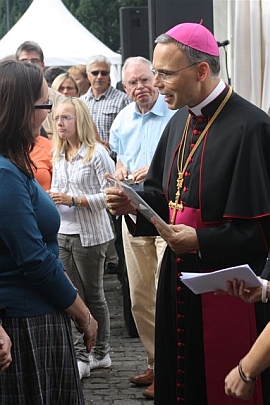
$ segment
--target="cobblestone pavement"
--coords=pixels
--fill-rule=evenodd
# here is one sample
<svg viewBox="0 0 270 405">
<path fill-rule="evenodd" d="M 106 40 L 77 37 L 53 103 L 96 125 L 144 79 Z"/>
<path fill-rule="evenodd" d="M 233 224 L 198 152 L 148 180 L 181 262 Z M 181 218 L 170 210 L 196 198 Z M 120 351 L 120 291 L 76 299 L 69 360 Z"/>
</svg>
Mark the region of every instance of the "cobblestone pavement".
<svg viewBox="0 0 270 405">
<path fill-rule="evenodd" d="M 85 398 L 85 405 L 150 405 L 155 404 L 153 400 L 146 399 L 142 394 L 144 388 L 135 386 L 129 383 L 129 378 L 140 371 L 143 371 L 147 366 L 145 352 L 140 342 L 139 338 L 129 337 L 125 325 L 123 313 L 123 300 L 121 286 L 116 274 L 104 274 L 104 280 L 105 290 L 107 301 L 109 306 L 111 322 L 111 337 L 110 341 L 112 366 L 108 369 L 97 369 L 92 371 L 90 377 L 82 380 L 83 387 Z"/>
</svg>

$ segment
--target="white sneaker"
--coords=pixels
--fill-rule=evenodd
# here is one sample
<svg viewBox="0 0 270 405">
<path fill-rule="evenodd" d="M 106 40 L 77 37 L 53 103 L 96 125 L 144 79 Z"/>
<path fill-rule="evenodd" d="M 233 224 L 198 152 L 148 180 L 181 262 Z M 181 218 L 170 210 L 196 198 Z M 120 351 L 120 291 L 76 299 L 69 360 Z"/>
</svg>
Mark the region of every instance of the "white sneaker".
<svg viewBox="0 0 270 405">
<path fill-rule="evenodd" d="M 80 379 L 86 378 L 90 376 L 90 365 L 86 363 L 79 360 L 77 360 L 77 364 L 78 366 Z"/>
<path fill-rule="evenodd" d="M 90 366 L 90 370 L 96 369 L 99 368 L 109 368 L 111 365 L 111 359 L 109 354 L 106 354 L 104 358 L 99 360 L 92 354 L 90 354 L 89 357 Z"/>
</svg>

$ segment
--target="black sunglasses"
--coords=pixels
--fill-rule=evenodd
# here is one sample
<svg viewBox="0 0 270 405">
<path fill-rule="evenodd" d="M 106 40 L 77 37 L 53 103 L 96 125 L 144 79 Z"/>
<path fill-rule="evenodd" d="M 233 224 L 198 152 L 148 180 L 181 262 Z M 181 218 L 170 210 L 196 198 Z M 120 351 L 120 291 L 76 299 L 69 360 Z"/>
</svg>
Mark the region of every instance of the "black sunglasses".
<svg viewBox="0 0 270 405">
<path fill-rule="evenodd" d="M 54 103 L 50 100 L 48 100 L 48 102 L 44 104 L 38 105 L 34 105 L 34 108 L 37 109 L 44 109 L 49 110 L 51 111 L 53 104 Z"/>
<path fill-rule="evenodd" d="M 96 70 L 98 71 L 91 71 L 90 73 L 95 76 L 98 76 L 99 72 L 102 76 L 106 76 L 110 74 L 108 73 L 110 72 L 102 70 L 100 71 Z"/>
</svg>

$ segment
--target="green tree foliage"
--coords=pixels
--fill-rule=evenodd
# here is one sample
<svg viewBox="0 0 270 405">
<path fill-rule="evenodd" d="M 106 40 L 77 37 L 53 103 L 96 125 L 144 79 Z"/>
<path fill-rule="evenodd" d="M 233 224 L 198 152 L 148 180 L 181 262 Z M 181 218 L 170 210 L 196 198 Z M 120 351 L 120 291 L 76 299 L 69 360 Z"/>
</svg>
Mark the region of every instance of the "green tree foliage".
<svg viewBox="0 0 270 405">
<path fill-rule="evenodd" d="M 9 6 L 9 22 L 10 28 L 15 24 L 24 13 L 27 9 L 31 3 L 31 0 L 10 0 L 8 1 L 4 0 L 0 0 L 0 38 L 1 38 L 6 34 L 8 25 L 7 18 L 8 13 L 7 12 L 7 3 Z"/>
<path fill-rule="evenodd" d="M 119 9 L 122 7 L 135 6 L 133 7 L 143 6 L 147 6 L 149 0 L 63 0 L 63 2 L 70 12 L 94 35 L 114 51 L 118 51 L 120 47 Z M 9 3 L 10 17 L 10 29 L 24 13 L 32 2 L 31 0 L 4 0 L 0 0 L 0 39 L 7 33 L 7 3 Z"/>
</svg>

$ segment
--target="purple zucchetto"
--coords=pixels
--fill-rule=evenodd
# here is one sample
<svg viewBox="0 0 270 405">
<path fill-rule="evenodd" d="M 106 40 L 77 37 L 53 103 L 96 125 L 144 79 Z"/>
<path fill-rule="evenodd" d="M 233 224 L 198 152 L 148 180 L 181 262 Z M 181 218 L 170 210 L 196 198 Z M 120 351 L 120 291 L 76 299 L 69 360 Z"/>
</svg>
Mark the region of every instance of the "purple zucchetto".
<svg viewBox="0 0 270 405">
<path fill-rule="evenodd" d="M 212 33 L 205 27 L 201 24 L 195 23 L 181 23 L 172 28 L 166 32 L 166 34 L 181 43 L 189 47 L 207 54 L 215 56 L 219 56 L 219 51 L 217 43 Z"/>
</svg>

